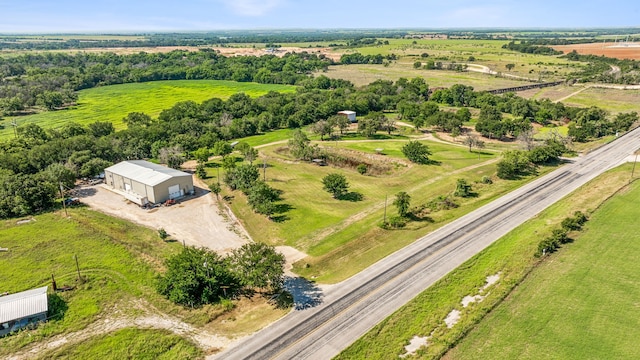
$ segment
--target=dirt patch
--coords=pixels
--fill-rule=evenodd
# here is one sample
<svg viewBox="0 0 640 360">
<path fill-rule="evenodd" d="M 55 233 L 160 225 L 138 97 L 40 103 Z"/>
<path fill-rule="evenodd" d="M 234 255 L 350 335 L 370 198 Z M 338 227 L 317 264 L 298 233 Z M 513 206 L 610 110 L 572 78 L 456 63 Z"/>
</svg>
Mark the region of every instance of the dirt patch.
<svg viewBox="0 0 640 360">
<path fill-rule="evenodd" d="M 165 314 L 155 313 L 149 313 L 149 310 L 155 310 L 155 308 L 141 300 L 136 304 L 131 304 L 136 308 L 143 309 L 147 314 L 137 317 L 131 318 L 121 315 L 117 312 L 112 316 L 104 318 L 93 323 L 84 329 L 76 332 L 54 336 L 45 341 L 37 343 L 8 357 L 9 360 L 29 359 L 35 357 L 43 352 L 52 350 L 67 344 L 77 344 L 94 337 L 130 327 L 146 329 L 164 329 L 191 340 L 207 353 L 216 352 L 232 343 L 232 339 L 212 333 L 203 329 L 198 329 L 174 317 Z"/>
<path fill-rule="evenodd" d="M 196 187 L 196 196 L 181 201 L 177 204 L 169 207 L 160 207 L 147 210 L 125 200 L 121 195 L 111 192 L 103 185 L 96 186 L 84 186 L 78 189 L 76 196 L 93 209 L 114 216 L 122 218 L 155 230 L 162 228 L 169 234 L 171 240 L 182 242 L 197 247 L 205 247 L 221 253 L 225 253 L 248 242 L 248 238 L 239 224 L 230 220 L 218 207 L 215 199 L 208 190 Z"/>
<path fill-rule="evenodd" d="M 458 323 L 461 317 L 461 313 L 458 309 L 453 309 L 447 316 L 444 320 L 445 324 L 446 324 L 447 328 L 451 328 L 456 324 Z"/>
<path fill-rule="evenodd" d="M 640 44 L 620 42 L 618 43 L 610 43 L 612 42 L 604 43 L 598 43 L 577 44 L 569 45 L 564 45 L 552 46 L 555 50 L 562 51 L 566 54 L 574 50 L 579 54 L 590 55 L 595 55 L 599 56 L 602 55 L 613 58 L 624 59 L 631 59 L 640 60 Z"/>
<path fill-rule="evenodd" d="M 399 356 L 402 358 L 416 354 L 417 350 L 424 346 L 428 346 L 428 341 L 431 337 L 421 337 L 415 336 L 411 339 L 409 344 L 405 346 L 406 353 Z"/>
</svg>

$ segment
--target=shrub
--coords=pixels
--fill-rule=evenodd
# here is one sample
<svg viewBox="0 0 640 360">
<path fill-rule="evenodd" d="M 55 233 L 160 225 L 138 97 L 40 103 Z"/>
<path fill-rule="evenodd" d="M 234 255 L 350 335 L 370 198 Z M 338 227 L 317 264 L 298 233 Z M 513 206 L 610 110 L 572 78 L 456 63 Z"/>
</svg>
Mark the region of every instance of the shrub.
<svg viewBox="0 0 640 360">
<path fill-rule="evenodd" d="M 362 175 L 364 175 L 367 171 L 367 165 L 363 164 L 359 164 L 356 168 L 357 171 Z"/>
</svg>

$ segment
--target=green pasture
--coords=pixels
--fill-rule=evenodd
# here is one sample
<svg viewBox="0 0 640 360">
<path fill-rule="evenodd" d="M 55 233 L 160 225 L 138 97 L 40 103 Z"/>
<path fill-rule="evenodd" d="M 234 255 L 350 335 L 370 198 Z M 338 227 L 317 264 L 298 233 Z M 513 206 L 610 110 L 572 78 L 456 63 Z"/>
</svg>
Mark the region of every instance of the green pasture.
<svg viewBox="0 0 640 360">
<path fill-rule="evenodd" d="M 200 102 L 215 97 L 226 99 L 236 93 L 243 92 L 253 97 L 261 96 L 270 91 L 291 92 L 296 91 L 294 86 L 249 83 L 215 80 L 176 80 L 174 81 L 160 81 L 106 86 L 83 90 L 78 92 L 79 97 L 77 106 L 63 110 L 44 112 L 33 115 L 9 118 L 0 122 L 4 127 L 0 132 L 0 140 L 13 136 L 13 129 L 10 124 L 14 119 L 20 126 L 30 123 L 35 123 L 45 128 L 57 128 L 68 122 L 75 122 L 81 124 L 86 124 L 98 121 L 111 121 L 118 130 L 125 127 L 122 120 L 129 112 L 143 112 L 155 117 L 163 110 L 171 107 L 177 102 L 189 100 Z"/>
<path fill-rule="evenodd" d="M 527 178 L 517 181 L 505 181 L 494 178 L 494 183 L 490 185 L 478 182 L 485 176 L 492 177 L 495 173 L 495 162 L 497 154 L 487 151 L 470 153 L 466 147 L 425 141 L 433 152 L 432 160 L 437 161 L 431 165 L 408 164 L 399 153 L 406 140 L 391 140 L 371 141 L 337 141 L 339 150 L 351 150 L 364 157 L 373 156 L 378 148 L 382 148 L 386 158 L 397 163 L 390 174 L 375 176 L 360 175 L 354 170 L 320 166 L 294 160 L 275 151 L 286 144 L 270 146 L 260 149 L 261 156 L 267 159 L 266 179 L 269 185 L 283 191 L 281 204 L 287 208 L 272 221 L 261 215 L 256 214 L 247 206 L 246 199 L 239 191 L 230 192 L 224 187 L 223 193 L 235 214 L 255 240 L 279 245 L 286 244 L 308 253 L 309 257 L 295 264 L 294 269 L 297 273 L 320 282 L 336 282 L 351 276 L 374 262 L 444 224 L 531 180 Z M 461 206 L 453 210 L 435 212 L 422 219 L 408 223 L 405 229 L 397 230 L 384 230 L 378 227 L 384 216 L 385 197 L 387 197 L 387 216 L 394 216 L 397 210 L 391 204 L 396 193 L 400 191 L 407 191 L 412 198 L 412 206 L 418 206 L 438 196 L 453 193 L 457 178 L 464 178 L 472 184 L 477 197 L 456 200 Z M 322 189 L 321 178 L 332 172 L 342 173 L 348 178 L 351 191 L 362 195 L 361 201 L 337 200 Z M 213 165 L 208 168 L 209 182 L 216 182 L 217 171 Z M 336 142 L 326 141 L 319 144 L 330 148 L 336 146 Z M 540 173 L 548 172 L 551 168 L 541 168 Z"/>
<path fill-rule="evenodd" d="M 640 185 L 636 182 L 630 188 L 608 201 L 594 213 L 587 225 L 584 233 L 576 236 L 575 241 L 536 269 L 513 293 L 470 332 L 450 354 L 449 359 L 534 359 L 547 358 L 570 359 L 639 358 L 640 354 L 636 339 L 640 336 L 637 320 L 638 299 L 640 295 L 640 263 L 636 260 L 640 254 L 640 237 L 637 231 L 637 218 L 640 214 L 636 202 L 640 195 Z"/>
<path fill-rule="evenodd" d="M 81 209 L 69 209 L 69 219 L 61 212 L 49 213 L 37 216 L 31 222 L 18 225 L 16 219 L 0 221 L 0 246 L 8 248 L 8 252 L 0 253 L 0 273 L 2 291 L 17 292 L 51 284 L 51 275 L 54 274 L 58 286 L 77 285 L 76 290 L 59 294 L 69 308 L 62 318 L 47 322 L 34 330 L 0 339 L 0 356 L 5 355 L 29 343 L 57 334 L 81 330 L 111 307 L 135 298 L 144 297 L 159 302 L 153 286 L 158 266 L 166 256 L 179 250 L 180 245 L 162 242 L 154 231 L 92 211 Z M 74 255 L 78 258 L 81 274 L 87 281 L 83 284 L 76 284 L 77 273 Z"/>
<path fill-rule="evenodd" d="M 87 360 L 94 359 L 98 360 L 145 359 L 163 359 L 167 360 L 174 359 L 202 359 L 204 354 L 192 343 L 166 330 L 158 330 L 127 328 L 111 333 L 102 335 L 74 345 L 65 345 L 55 350 L 45 352 L 39 355 L 36 359 L 70 359 Z"/>
<path fill-rule="evenodd" d="M 567 105 L 584 107 L 597 106 L 612 113 L 626 112 L 630 112 L 634 111 L 640 113 L 640 90 L 621 90 L 615 89 L 589 88 L 563 101 Z"/>
<path fill-rule="evenodd" d="M 460 346 L 444 357 L 447 359 L 468 358 L 493 359 L 532 358 L 553 357 L 558 347 L 555 339 L 588 332 L 593 323 L 610 313 L 626 312 L 627 320 L 621 320 L 625 329 L 633 322 L 633 307 L 628 302 L 638 291 L 622 295 L 624 287 L 637 271 L 638 264 L 631 259 L 637 254 L 633 251 L 618 260 L 616 255 L 605 249 L 602 241 L 612 233 L 623 238 L 626 230 L 618 231 L 614 224 L 619 224 L 635 215 L 633 211 L 608 226 L 609 233 L 601 232 L 593 240 L 603 248 L 582 250 L 589 241 L 583 236 L 572 235 L 577 241 L 565 246 L 537 267 L 539 260 L 533 256 L 539 241 L 550 233 L 566 217 L 577 211 L 591 212 L 628 183 L 631 166 L 625 165 L 602 175 L 511 232 L 444 277 L 374 328 L 339 355 L 336 359 L 390 359 L 406 353 L 405 347 L 414 336 L 429 337 L 428 347 L 419 349 L 416 355 L 407 358 L 437 359 L 479 323 L 468 339 L 463 339 Z M 584 287 L 592 290 L 597 288 L 618 289 L 611 294 L 622 296 L 626 300 L 615 300 L 613 304 L 628 306 L 620 311 L 607 306 L 592 313 L 573 297 L 560 298 L 548 295 L 560 291 L 548 287 L 549 281 L 564 284 L 563 290 L 580 288 L 589 266 L 585 265 L 579 279 L 565 279 L 567 266 L 573 262 L 566 259 L 573 252 L 588 253 L 591 259 L 604 264 L 613 260 L 613 266 L 627 262 L 627 266 L 615 271 L 616 280 L 609 285 L 610 275 L 596 275 Z M 574 340 L 589 347 L 575 356 L 568 356 L 568 350 L 577 348 L 567 344 L 566 352 L 559 352 L 557 358 L 608 358 L 629 356 L 607 356 L 603 352 L 589 357 L 588 349 L 599 347 L 604 350 L 617 339 L 626 338 L 619 347 L 632 345 L 636 329 L 630 329 L 628 337 L 621 335 L 618 328 L 611 321 L 604 323 L 614 326 L 611 334 L 597 333 L 590 337 L 591 346 L 577 338 Z M 487 297 L 481 302 L 473 303 L 465 308 L 460 304 L 463 297 L 476 295 L 485 284 L 487 276 L 499 274 L 499 281 L 482 294 Z M 443 321 L 453 309 L 461 310 L 460 321 L 449 330 Z M 587 228 L 595 228 L 601 213 L 614 206 L 615 198 L 594 215 Z M 515 299 L 524 299 L 524 304 L 535 303 L 540 315 L 533 314 L 533 308 L 513 307 L 508 304 L 523 304 Z M 519 288 L 509 297 L 510 292 L 524 280 L 523 286 L 533 290 L 527 295 L 517 295 Z M 635 186 L 634 192 L 624 196 L 627 206 L 620 210 L 628 209 L 629 201 L 638 196 L 640 186 Z M 555 319 L 560 326 L 544 331 L 547 319 Z M 545 280 L 528 285 L 527 274 L 534 278 L 542 274 Z M 490 314 L 484 321 L 483 317 L 498 304 L 497 315 Z M 577 293 L 590 303 L 589 293 Z M 618 248 L 620 252 L 625 251 L 627 238 Z M 506 296 L 505 305 L 498 305 Z M 575 310 L 579 311 L 575 316 L 569 314 Z M 640 251 L 636 243 L 632 248 Z M 544 335 L 543 339 L 537 340 L 539 335 Z"/>
</svg>

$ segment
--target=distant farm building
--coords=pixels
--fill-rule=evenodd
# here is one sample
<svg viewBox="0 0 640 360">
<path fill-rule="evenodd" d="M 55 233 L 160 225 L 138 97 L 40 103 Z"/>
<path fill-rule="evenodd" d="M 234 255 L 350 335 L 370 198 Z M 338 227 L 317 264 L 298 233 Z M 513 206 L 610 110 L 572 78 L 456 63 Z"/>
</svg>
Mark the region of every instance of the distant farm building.
<svg viewBox="0 0 640 360">
<path fill-rule="evenodd" d="M 4 336 L 10 333 L 21 329 L 29 325 L 44 321 L 47 319 L 48 306 L 47 287 L 43 287 L 5 296 L 0 297 L 0 337 Z"/>
<path fill-rule="evenodd" d="M 124 161 L 105 169 L 105 184 L 131 201 L 139 205 L 145 205 L 149 203 L 162 203 L 170 199 L 175 199 L 194 192 L 193 178 L 191 174 L 142 160 L 131 160 L 129 161 Z"/>
<path fill-rule="evenodd" d="M 341 115 L 347 117 L 350 122 L 353 123 L 357 122 L 356 116 L 356 112 L 352 111 L 346 110 L 344 111 L 340 111 L 336 114 Z"/>
</svg>

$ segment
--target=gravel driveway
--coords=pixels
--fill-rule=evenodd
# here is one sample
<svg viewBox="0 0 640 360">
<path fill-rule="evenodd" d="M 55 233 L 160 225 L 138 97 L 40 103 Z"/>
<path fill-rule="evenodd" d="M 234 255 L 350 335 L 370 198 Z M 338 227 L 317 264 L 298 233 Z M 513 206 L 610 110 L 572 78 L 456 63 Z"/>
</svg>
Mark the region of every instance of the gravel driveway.
<svg viewBox="0 0 640 360">
<path fill-rule="evenodd" d="M 220 211 L 214 198 L 209 191 L 196 187 L 196 195 L 184 198 L 176 204 L 169 207 L 159 207 L 148 210 L 143 209 L 125 199 L 120 195 L 109 190 L 105 184 L 90 186 L 82 186 L 76 190 L 76 196 L 93 209 L 154 229 L 164 228 L 172 239 L 197 247 L 206 247 L 221 253 L 225 253 L 250 241 L 241 226 Z"/>
</svg>

